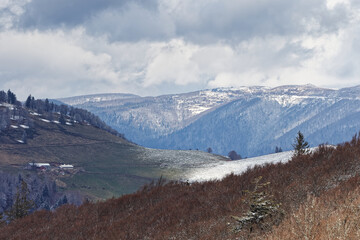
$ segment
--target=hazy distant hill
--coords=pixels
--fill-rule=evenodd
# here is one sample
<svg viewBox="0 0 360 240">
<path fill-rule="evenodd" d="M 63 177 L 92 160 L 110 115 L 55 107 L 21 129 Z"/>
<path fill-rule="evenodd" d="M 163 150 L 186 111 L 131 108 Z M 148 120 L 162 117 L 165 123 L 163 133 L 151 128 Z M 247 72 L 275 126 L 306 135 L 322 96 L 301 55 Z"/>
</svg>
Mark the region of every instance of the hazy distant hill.
<svg viewBox="0 0 360 240">
<path fill-rule="evenodd" d="M 312 85 L 302 86 L 282 86 L 274 88 L 262 87 L 224 88 L 199 91 L 190 93 L 149 97 L 132 96 L 128 98 L 122 98 L 120 93 L 118 99 L 110 100 L 102 100 L 106 95 L 91 96 L 99 101 L 90 100 L 79 104 L 75 104 L 76 97 L 69 99 L 62 99 L 63 102 L 84 108 L 96 114 L 110 126 L 125 134 L 126 138 L 144 146 L 169 149 L 195 149 L 206 150 L 209 146 L 217 153 L 226 154 L 231 150 L 235 150 L 243 156 L 255 156 L 274 152 L 275 147 L 279 146 L 284 150 L 289 150 L 297 131 L 301 130 L 312 147 L 325 142 L 336 144 L 344 141 L 360 130 L 360 86 L 337 90 L 318 88 Z"/>
</svg>

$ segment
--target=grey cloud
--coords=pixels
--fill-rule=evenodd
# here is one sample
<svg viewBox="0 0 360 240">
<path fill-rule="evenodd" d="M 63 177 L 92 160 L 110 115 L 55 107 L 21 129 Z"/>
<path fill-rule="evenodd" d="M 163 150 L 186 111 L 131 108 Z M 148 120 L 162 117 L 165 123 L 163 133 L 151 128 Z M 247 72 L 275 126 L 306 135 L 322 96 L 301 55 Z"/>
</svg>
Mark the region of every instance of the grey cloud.
<svg viewBox="0 0 360 240">
<path fill-rule="evenodd" d="M 254 37 L 262 37 L 270 35 L 293 35 L 307 33 L 314 33 L 318 34 L 325 31 L 335 31 L 348 21 L 346 9 L 340 5 L 331 10 L 326 8 L 326 1 L 322 0 L 314 0 L 292 1 L 284 0 L 264 1 L 230 1 L 226 0 L 224 1 L 218 1 L 211 4 L 204 4 L 204 8 L 192 10 L 198 12 L 196 17 L 191 21 L 182 21 L 187 12 L 191 10 L 186 5 L 183 9 L 174 11 L 178 35 L 186 37 L 194 41 L 216 41 L 220 39 L 229 39 L 237 41 L 245 39 L 250 39 Z"/>
<path fill-rule="evenodd" d="M 93 16 L 86 24 L 87 33 L 101 35 L 107 35 L 110 41 L 131 41 L 148 40 L 152 41 L 168 39 L 174 36 L 175 28 L 169 16 L 157 12 L 138 4 L 132 3 L 120 9 L 107 9 Z"/>
<path fill-rule="evenodd" d="M 294 35 L 306 33 L 316 34 L 336 31 L 348 21 L 348 10 L 341 4 L 330 10 L 326 6 L 326 0 L 304 0 L 300 1 L 278 0 L 269 1 L 265 0 L 254 1 L 250 0 L 235 1 L 231 0 L 221 0 L 215 1 L 201 0 L 193 1 L 185 0 L 179 1 L 157 0 L 77 0 L 34 0 L 27 5 L 25 11 L 19 22 L 19 27 L 43 29 L 65 26 L 72 27 L 78 25 L 84 26 L 89 34 L 105 34 L 112 41 L 168 40 L 174 38 L 183 38 L 189 41 L 200 43 L 210 43 L 230 40 L 235 42 L 256 37 L 264 37 L 270 35 Z"/>
<path fill-rule="evenodd" d="M 102 0 L 34 0 L 26 5 L 25 11 L 20 20 L 18 26 L 22 28 L 45 29 L 51 29 L 63 26 L 72 27 L 75 25 L 81 25 L 92 16 L 106 9 L 118 9 L 131 2 L 136 2 L 148 8 L 152 8 L 156 5 L 153 0 Z"/>
</svg>

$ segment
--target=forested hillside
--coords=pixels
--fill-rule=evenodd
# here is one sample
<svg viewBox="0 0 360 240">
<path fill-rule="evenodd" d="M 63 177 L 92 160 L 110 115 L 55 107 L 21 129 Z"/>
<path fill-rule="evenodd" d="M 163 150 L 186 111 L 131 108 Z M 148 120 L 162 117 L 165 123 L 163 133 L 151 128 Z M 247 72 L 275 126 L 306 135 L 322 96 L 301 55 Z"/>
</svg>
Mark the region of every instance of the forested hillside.
<svg viewBox="0 0 360 240">
<path fill-rule="evenodd" d="M 322 143 L 336 144 L 347 140 L 356 132 L 360 130 L 360 111 L 358 107 L 360 103 L 360 87 L 356 86 L 337 90 L 321 88 L 311 85 L 292 86 L 281 86 L 273 88 L 257 86 L 234 88 L 219 88 L 181 94 L 165 95 L 154 97 L 127 96 L 112 94 L 111 98 L 102 94 L 61 99 L 63 102 L 86 109 L 96 114 L 109 125 L 115 129 L 125 134 L 128 139 L 144 146 L 165 149 L 198 149 L 204 151 L 210 147 L 214 153 L 225 155 L 234 150 L 243 157 L 251 157 L 273 153 L 278 146 L 285 151 L 292 149 L 291 143 L 294 136 L 298 130 L 302 130 L 312 147 Z"/>
</svg>

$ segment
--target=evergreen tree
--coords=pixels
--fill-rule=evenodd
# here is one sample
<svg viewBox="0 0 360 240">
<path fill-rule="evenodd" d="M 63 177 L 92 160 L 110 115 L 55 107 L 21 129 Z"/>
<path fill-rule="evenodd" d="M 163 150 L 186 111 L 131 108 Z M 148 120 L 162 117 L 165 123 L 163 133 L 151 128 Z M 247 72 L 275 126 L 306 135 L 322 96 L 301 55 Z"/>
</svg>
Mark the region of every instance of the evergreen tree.
<svg viewBox="0 0 360 240">
<path fill-rule="evenodd" d="M 210 153 L 214 152 L 213 151 L 211 147 L 209 147 L 208 149 L 207 147 L 207 152 Z"/>
<path fill-rule="evenodd" d="M 7 102 L 10 104 L 15 104 L 17 101 L 16 95 L 9 89 L 7 93 Z"/>
<path fill-rule="evenodd" d="M 233 216 L 233 217 L 238 223 L 238 224 L 233 231 L 238 232 L 247 227 L 251 233 L 255 227 L 259 227 L 262 230 L 267 230 L 275 223 L 279 223 L 283 216 L 283 212 L 280 208 L 280 204 L 276 203 L 272 200 L 273 196 L 266 193 L 264 189 L 266 187 L 270 184 L 270 182 L 262 183 L 261 184 L 262 176 L 260 176 L 253 181 L 254 185 L 255 185 L 253 191 L 245 190 L 246 196 L 244 201 L 249 207 L 249 211 L 241 217 Z"/>
<path fill-rule="evenodd" d="M 294 149 L 294 156 L 298 156 L 309 153 L 309 145 L 307 141 L 305 141 L 304 135 L 299 131 L 298 130 L 297 136 L 294 142 L 292 145 Z"/>
<path fill-rule="evenodd" d="M 232 160 L 238 160 L 242 159 L 241 155 L 239 154 L 237 154 L 237 152 L 233 150 L 228 153 L 228 157 Z"/>
<path fill-rule="evenodd" d="M 22 139 L 23 143 L 25 143 L 26 145 L 27 141 L 27 134 L 25 130 L 24 130 L 22 135 Z"/>
<path fill-rule="evenodd" d="M 14 202 L 10 210 L 5 212 L 5 213 L 10 221 L 24 217 L 28 215 L 30 211 L 35 205 L 33 201 L 28 199 L 29 191 L 28 187 L 25 181 L 23 179 L 21 182 L 21 187 L 22 188 L 18 187 Z"/>
<path fill-rule="evenodd" d="M 276 146 L 275 149 L 275 153 L 278 153 L 283 151 L 281 147 Z"/>
<path fill-rule="evenodd" d="M 31 97 L 31 102 L 30 107 L 31 109 L 35 109 L 36 107 L 35 102 L 35 98 L 33 97 Z"/>
<path fill-rule="evenodd" d="M 1 90 L 0 93 L 0 102 L 5 103 L 3 102 L 7 102 L 7 95 L 5 91 Z"/>
<path fill-rule="evenodd" d="M 46 98 L 45 101 L 45 112 L 49 112 L 50 110 L 50 104 L 48 98 Z"/>
<path fill-rule="evenodd" d="M 66 123 L 65 119 L 63 115 L 64 114 L 61 114 L 59 120 L 59 122 L 63 125 L 67 124 Z"/>
<path fill-rule="evenodd" d="M 42 197 L 45 198 L 49 198 L 50 197 L 49 192 L 49 190 L 46 184 L 45 186 L 42 193 Z"/>
<path fill-rule="evenodd" d="M 31 108 L 31 102 L 32 98 L 31 95 L 29 95 L 25 103 L 25 107 L 30 108 Z"/>
</svg>

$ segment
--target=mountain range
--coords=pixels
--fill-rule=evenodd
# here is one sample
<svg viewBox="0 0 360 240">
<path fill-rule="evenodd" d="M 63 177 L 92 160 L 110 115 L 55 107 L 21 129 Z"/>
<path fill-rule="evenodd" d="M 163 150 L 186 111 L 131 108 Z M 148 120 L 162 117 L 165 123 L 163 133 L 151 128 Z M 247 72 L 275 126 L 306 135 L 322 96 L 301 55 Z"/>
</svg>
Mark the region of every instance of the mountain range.
<svg viewBox="0 0 360 240">
<path fill-rule="evenodd" d="M 142 97 L 130 94 L 100 94 L 58 99 L 64 103 L 89 110 L 100 117 L 106 123 L 118 131 L 125 134 L 126 138 L 136 143 L 147 147 L 167 149 L 180 149 L 184 150 L 197 149 L 204 151 L 210 147 L 216 153 L 225 155 L 233 149 L 244 157 L 252 157 L 272 153 L 277 146 L 285 150 L 290 150 L 297 132 L 301 130 L 312 147 L 322 143 L 335 144 L 343 142 L 350 138 L 360 130 L 360 86 L 353 87 L 336 90 L 317 87 L 313 85 L 291 85 L 272 88 L 259 86 L 232 88 L 221 88 L 205 90 L 181 94 L 165 95 L 154 97 Z"/>
</svg>

